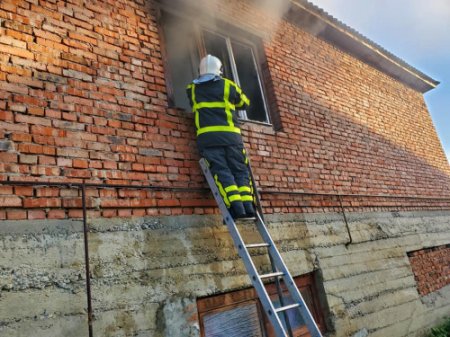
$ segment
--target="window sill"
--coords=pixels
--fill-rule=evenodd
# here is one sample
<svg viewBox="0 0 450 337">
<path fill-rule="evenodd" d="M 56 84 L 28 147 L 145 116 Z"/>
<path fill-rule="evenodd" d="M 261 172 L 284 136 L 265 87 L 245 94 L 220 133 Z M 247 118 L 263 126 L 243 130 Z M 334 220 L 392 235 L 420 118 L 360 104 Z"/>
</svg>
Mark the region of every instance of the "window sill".
<svg viewBox="0 0 450 337">
<path fill-rule="evenodd" d="M 239 119 L 239 120 L 241 124 L 241 129 L 245 131 L 254 131 L 261 132 L 265 134 L 275 135 L 276 131 L 271 123 L 255 121 L 242 119 Z"/>
</svg>

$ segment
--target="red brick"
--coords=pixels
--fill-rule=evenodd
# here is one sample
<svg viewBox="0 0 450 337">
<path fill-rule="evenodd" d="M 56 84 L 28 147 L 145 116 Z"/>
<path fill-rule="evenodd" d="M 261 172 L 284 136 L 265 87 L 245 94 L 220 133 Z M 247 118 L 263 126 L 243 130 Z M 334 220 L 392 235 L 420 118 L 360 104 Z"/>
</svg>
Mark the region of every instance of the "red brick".
<svg viewBox="0 0 450 337">
<path fill-rule="evenodd" d="M 72 40 L 73 39 L 85 42 L 95 46 L 97 45 L 97 39 L 81 34 L 74 32 L 69 32 L 69 36 Z"/>
<path fill-rule="evenodd" d="M 52 127 L 39 125 L 32 125 L 31 128 L 31 132 L 32 134 L 56 137 L 64 137 L 66 132 L 64 131 L 66 130 L 57 129 Z"/>
<path fill-rule="evenodd" d="M 89 158 L 89 152 L 81 149 L 71 148 L 58 148 L 57 151 L 57 155 L 59 156 L 68 157 L 85 158 Z"/>
<path fill-rule="evenodd" d="M 22 76 L 31 77 L 32 75 L 32 71 L 29 69 L 24 69 L 26 68 L 16 66 L 9 63 L 7 64 L 0 64 L 0 68 L 4 73 L 5 71 L 5 78 L 2 79 L 6 79 L 7 78 L 6 73 L 10 74 L 14 74 Z"/>
<path fill-rule="evenodd" d="M 73 162 L 73 167 L 76 168 L 87 168 L 89 167 L 88 162 L 89 161 L 78 159 L 74 159 Z"/>
<path fill-rule="evenodd" d="M 43 63 L 39 62 L 36 62 L 32 59 L 26 59 L 18 57 L 12 56 L 11 57 L 11 62 L 15 65 L 22 66 L 28 68 L 36 69 L 41 70 L 45 70 L 47 67 L 47 65 Z"/>
<path fill-rule="evenodd" d="M 48 105 L 47 101 L 42 99 L 42 97 L 37 98 L 37 97 L 24 96 L 20 95 L 15 95 L 14 98 L 14 102 L 23 103 L 24 103 L 28 105 L 34 105 L 38 107 L 45 107 Z M 43 116 L 43 111 L 42 114 Z"/>
<path fill-rule="evenodd" d="M 61 42 L 61 37 L 56 34 L 51 33 L 47 31 L 42 30 L 37 28 L 34 28 L 33 31 L 34 35 L 41 38 L 54 41 L 57 42 Z"/>
<path fill-rule="evenodd" d="M 91 67 L 69 62 L 67 65 L 67 68 L 78 72 L 87 74 L 91 75 L 95 75 L 97 74 L 97 70 L 92 68 Z"/>
<path fill-rule="evenodd" d="M 146 210 L 144 209 L 132 209 L 132 216 L 135 217 L 144 217 L 146 214 Z"/>
<path fill-rule="evenodd" d="M 31 9 L 32 12 L 39 13 L 43 15 L 45 17 L 49 17 L 57 20 L 62 21 L 63 17 L 63 15 L 62 14 L 55 11 L 52 11 L 45 8 L 41 6 L 39 6 L 32 4 Z"/>
<path fill-rule="evenodd" d="M 23 84 L 28 86 L 42 89 L 44 87 L 44 83 L 41 81 L 28 77 L 21 76 L 15 75 L 8 75 L 8 77 L 7 77 L 9 82 L 14 83 Z M 38 104 L 40 103 L 38 102 L 37 102 Z"/>
<path fill-rule="evenodd" d="M 47 126 L 51 126 L 52 122 L 51 120 L 44 118 L 35 116 L 31 116 L 23 114 L 16 114 L 15 118 L 15 122 L 20 123 L 25 123 L 41 125 Z"/>
<path fill-rule="evenodd" d="M 183 207 L 215 207 L 216 204 L 214 200 L 210 199 L 211 200 L 201 199 L 183 199 L 185 200 L 181 200 L 180 205 Z"/>
<path fill-rule="evenodd" d="M 0 44 L 8 45 L 14 47 L 20 48 L 22 49 L 26 49 L 27 45 L 26 42 L 19 40 L 16 39 L 11 36 L 9 36 L 6 34 L 4 35 L 0 35 Z M 21 35 L 23 34 L 18 34 Z"/>
<path fill-rule="evenodd" d="M 89 66 L 91 62 L 89 60 L 82 56 L 70 53 L 62 53 L 61 56 L 61 58 L 72 62 L 84 65 Z"/>
<path fill-rule="evenodd" d="M 24 49 L 19 48 L 5 45 L 0 44 L 0 53 L 7 53 L 5 54 L 13 55 L 32 60 L 34 58 L 34 54 Z"/>
<path fill-rule="evenodd" d="M 64 200 L 63 198 L 63 207 L 66 208 L 82 208 L 82 199 L 80 198 L 73 198 L 69 199 L 65 198 Z"/>
<path fill-rule="evenodd" d="M 118 212 L 118 216 L 121 217 L 131 217 L 132 215 L 132 210 L 130 209 L 119 209 Z"/>
<path fill-rule="evenodd" d="M 6 218 L 9 220 L 23 220 L 27 219 L 27 212 L 23 210 L 10 210 L 6 211 Z"/>
<path fill-rule="evenodd" d="M 25 42 L 30 42 L 34 41 L 34 37 L 31 35 L 16 31 L 15 30 L 7 29 L 6 31 L 6 35 Z"/>
<path fill-rule="evenodd" d="M 36 40 L 36 44 L 29 44 L 32 51 L 42 53 L 36 56 L 36 60 L 43 62 L 47 59 L 47 62 L 51 64 L 56 65 L 66 64 L 66 62 L 57 57 L 56 52 L 69 52 L 69 47 L 63 44 L 54 41 L 41 38 L 38 37 Z"/>
<path fill-rule="evenodd" d="M 11 30 L 22 32 L 31 35 L 32 33 L 32 28 L 28 25 L 24 25 L 19 23 L 19 22 L 11 20 L 6 20 L 4 24 L 5 27 L 8 28 L 13 29 Z"/>
<path fill-rule="evenodd" d="M 13 121 L 13 114 L 11 112 L 7 111 L 0 111 L 0 120 L 7 121 Z M 5 103 L 5 106 L 1 107 L 1 108 L 5 109 L 6 107 L 6 102 L 0 102 L 0 107 L 1 105 L 1 103 Z"/>
<path fill-rule="evenodd" d="M 27 217 L 29 220 L 42 219 L 46 219 L 46 215 L 45 211 L 41 210 L 30 210 L 32 211 L 28 211 Z"/>
<path fill-rule="evenodd" d="M 180 201 L 177 199 L 169 199 L 165 200 L 158 200 L 157 203 L 158 207 L 169 207 L 180 206 Z"/>
<path fill-rule="evenodd" d="M 18 158 L 17 154 L 14 153 L 0 152 L 0 163 L 16 163 L 18 162 Z"/>
<path fill-rule="evenodd" d="M 39 197 L 58 197 L 60 193 L 60 188 L 56 187 L 39 187 L 41 188 L 36 188 L 36 196 Z"/>
<path fill-rule="evenodd" d="M 15 186 L 14 189 L 15 194 L 19 196 L 33 196 L 34 194 L 34 188 L 30 186 Z"/>
<path fill-rule="evenodd" d="M 82 210 L 72 209 L 71 208 L 68 212 L 68 217 L 71 218 L 81 218 L 83 217 L 83 213 Z"/>
<path fill-rule="evenodd" d="M 0 82 L 0 90 L 3 90 L 15 93 L 24 94 L 28 94 L 29 89 L 25 86 L 7 83 L 5 82 Z"/>
<path fill-rule="evenodd" d="M 117 217 L 117 210 L 113 209 L 108 209 L 106 210 L 102 210 L 102 217 L 109 218 Z"/>
<path fill-rule="evenodd" d="M 450 283 L 450 268 L 446 268 L 448 265 L 448 260 L 446 263 L 440 256 L 450 256 L 450 247 L 444 245 L 438 247 L 428 248 L 413 252 L 409 254 L 409 260 L 416 280 L 419 293 L 423 296 L 426 295 L 443 287 Z"/>
<path fill-rule="evenodd" d="M 21 154 L 19 157 L 19 163 L 24 164 L 37 164 L 38 160 L 38 156 L 34 155 L 27 155 Z"/>
<path fill-rule="evenodd" d="M 25 198 L 24 201 L 23 206 L 26 208 L 54 208 L 61 207 L 61 199 L 57 198 Z"/>
<path fill-rule="evenodd" d="M 66 212 L 65 210 L 53 209 L 51 210 L 49 210 L 47 216 L 48 219 L 62 219 L 66 218 Z"/>
<path fill-rule="evenodd" d="M 45 109 L 40 107 L 36 107 L 28 106 L 28 108 L 27 112 L 32 115 L 40 116 L 44 116 L 45 112 Z"/>
</svg>

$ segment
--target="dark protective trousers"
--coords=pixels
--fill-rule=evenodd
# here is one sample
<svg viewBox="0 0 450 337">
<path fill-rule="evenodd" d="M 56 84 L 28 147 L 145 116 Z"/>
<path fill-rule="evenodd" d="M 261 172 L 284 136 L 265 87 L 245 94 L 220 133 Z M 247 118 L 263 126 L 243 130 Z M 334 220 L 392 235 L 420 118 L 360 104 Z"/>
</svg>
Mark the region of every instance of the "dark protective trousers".
<svg viewBox="0 0 450 337">
<path fill-rule="evenodd" d="M 253 215 L 254 211 L 253 202 L 254 204 L 253 190 L 248 169 L 248 160 L 244 148 L 238 145 L 225 146 L 207 147 L 202 149 L 201 154 L 209 163 L 210 169 L 221 195 L 232 216 L 236 218 L 248 215 Z"/>
</svg>

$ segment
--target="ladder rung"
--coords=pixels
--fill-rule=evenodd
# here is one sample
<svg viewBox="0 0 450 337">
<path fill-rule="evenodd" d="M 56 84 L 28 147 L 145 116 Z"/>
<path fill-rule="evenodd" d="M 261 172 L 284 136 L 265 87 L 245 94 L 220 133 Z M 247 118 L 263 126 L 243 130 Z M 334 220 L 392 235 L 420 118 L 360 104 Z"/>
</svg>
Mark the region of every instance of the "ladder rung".
<svg viewBox="0 0 450 337">
<path fill-rule="evenodd" d="M 248 244 L 244 247 L 249 248 L 257 248 L 266 247 L 270 247 L 270 244 L 268 243 L 256 243 L 254 244 Z"/>
<path fill-rule="evenodd" d="M 299 307 L 300 305 L 298 303 L 294 303 L 296 304 L 293 304 L 282 307 L 275 309 L 275 313 L 276 311 L 277 313 L 281 312 L 295 308 Z"/>
<path fill-rule="evenodd" d="M 245 218 L 238 218 L 233 221 L 237 222 L 252 222 L 256 221 L 256 217 L 247 217 Z"/>
<path fill-rule="evenodd" d="M 273 273 L 265 274 L 259 276 L 261 280 L 262 279 L 270 278 L 275 277 L 282 276 L 285 274 L 282 272 L 277 272 Z"/>
</svg>

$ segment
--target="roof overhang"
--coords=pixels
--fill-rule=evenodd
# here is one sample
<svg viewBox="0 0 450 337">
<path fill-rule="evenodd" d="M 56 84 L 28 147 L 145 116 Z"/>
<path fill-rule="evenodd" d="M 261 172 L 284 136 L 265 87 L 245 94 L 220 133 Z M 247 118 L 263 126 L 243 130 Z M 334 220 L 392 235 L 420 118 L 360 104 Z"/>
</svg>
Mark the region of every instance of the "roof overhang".
<svg viewBox="0 0 450 337">
<path fill-rule="evenodd" d="M 360 60 L 365 63 L 394 78 L 415 90 L 424 93 L 436 87 L 440 83 L 416 69 L 351 28 L 345 25 L 316 6 L 304 0 L 291 0 L 291 7 L 286 16 L 288 20 L 308 32 L 326 41 L 336 47 Z"/>
</svg>

